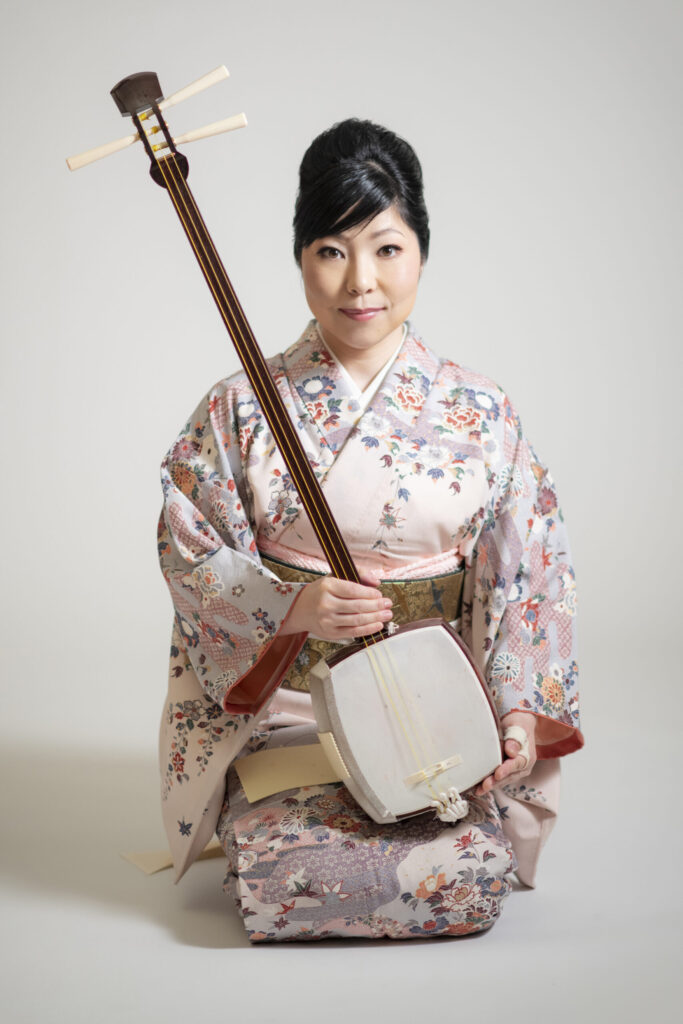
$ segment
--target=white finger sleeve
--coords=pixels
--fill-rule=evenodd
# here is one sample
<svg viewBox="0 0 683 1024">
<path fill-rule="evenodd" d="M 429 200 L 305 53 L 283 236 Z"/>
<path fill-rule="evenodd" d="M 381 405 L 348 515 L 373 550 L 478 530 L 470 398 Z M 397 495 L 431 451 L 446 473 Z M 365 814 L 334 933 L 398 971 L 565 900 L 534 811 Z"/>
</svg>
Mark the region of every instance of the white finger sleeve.
<svg viewBox="0 0 683 1024">
<path fill-rule="evenodd" d="M 518 756 L 521 755 L 524 757 L 525 761 L 524 767 L 526 768 L 530 759 L 529 740 L 527 732 L 523 727 L 516 725 L 511 725 L 505 729 L 503 736 L 503 741 L 512 740 L 518 742 L 521 748 Z"/>
</svg>

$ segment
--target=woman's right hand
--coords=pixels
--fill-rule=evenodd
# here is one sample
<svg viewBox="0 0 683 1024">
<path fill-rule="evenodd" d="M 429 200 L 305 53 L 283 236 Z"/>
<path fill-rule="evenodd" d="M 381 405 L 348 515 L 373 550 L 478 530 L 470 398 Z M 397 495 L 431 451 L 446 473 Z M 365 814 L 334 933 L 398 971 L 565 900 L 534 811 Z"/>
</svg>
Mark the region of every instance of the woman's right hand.
<svg viewBox="0 0 683 1024">
<path fill-rule="evenodd" d="M 383 597 L 373 582 L 367 579 L 367 585 L 354 583 L 331 576 L 326 576 L 305 586 L 297 597 L 287 618 L 280 629 L 280 636 L 305 632 L 327 641 L 338 642 L 378 632 L 392 619 L 392 600 Z"/>
</svg>

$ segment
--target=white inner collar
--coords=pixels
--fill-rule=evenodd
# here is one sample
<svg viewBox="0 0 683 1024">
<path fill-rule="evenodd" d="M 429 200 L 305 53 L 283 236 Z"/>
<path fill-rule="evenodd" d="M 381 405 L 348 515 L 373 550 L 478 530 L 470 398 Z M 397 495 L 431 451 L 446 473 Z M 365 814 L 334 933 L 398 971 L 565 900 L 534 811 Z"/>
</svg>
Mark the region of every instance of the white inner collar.
<svg viewBox="0 0 683 1024">
<path fill-rule="evenodd" d="M 377 372 L 365 389 L 361 390 L 359 386 L 348 371 L 330 348 L 326 347 L 349 385 L 354 399 L 359 405 L 359 411 L 364 411 L 376 393 L 382 381 L 392 365 L 406 338 L 409 326 L 405 322 L 402 327 L 402 334 L 399 344 L 382 367 Z M 318 324 L 318 332 L 324 344 L 324 338 Z"/>
</svg>

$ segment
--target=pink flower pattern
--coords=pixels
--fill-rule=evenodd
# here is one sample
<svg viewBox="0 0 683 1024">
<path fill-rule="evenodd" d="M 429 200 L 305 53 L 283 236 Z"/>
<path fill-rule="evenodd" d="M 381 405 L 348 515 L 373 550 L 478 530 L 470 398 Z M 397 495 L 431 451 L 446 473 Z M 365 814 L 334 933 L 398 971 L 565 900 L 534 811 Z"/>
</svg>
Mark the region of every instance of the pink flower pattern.
<svg viewBox="0 0 683 1024">
<path fill-rule="evenodd" d="M 268 363 L 317 474 L 322 478 L 352 437 L 360 437 L 358 473 L 387 484 L 373 545 L 377 548 L 403 542 L 405 517 L 414 508 L 417 490 L 445 510 L 451 545 L 459 545 L 464 559 L 465 581 L 461 634 L 488 683 L 500 715 L 518 709 L 542 715 L 564 726 L 563 738 L 545 753 L 557 756 L 580 747 L 575 629 L 576 594 L 564 524 L 552 479 L 525 436 L 516 411 L 503 391 L 485 377 L 434 355 L 411 330 L 396 361 L 361 420 L 356 422 L 354 397 L 312 324 L 299 341 Z M 269 430 L 244 374 L 239 373 L 215 386 L 187 422 L 162 465 L 164 504 L 158 532 L 159 556 L 176 614 L 171 666 L 173 693 L 162 725 L 163 787 L 171 843 L 194 840 L 207 803 L 198 781 L 210 775 L 232 737 L 248 737 L 249 717 L 225 710 L 235 687 L 268 650 L 302 585 L 282 583 L 261 565 L 256 538 L 273 535 L 301 515 L 300 501 L 270 456 Z M 449 852 L 416 870 L 407 889 L 367 910 L 350 912 L 357 890 L 346 867 L 360 848 L 395 867 L 425 843 L 424 825 L 404 827 L 409 845 L 396 847 L 402 827 L 370 828 L 339 790 L 324 787 L 313 806 L 305 795 L 294 793 L 283 832 L 284 801 L 273 800 L 259 819 L 233 802 L 220 821 L 225 844 L 234 830 L 243 864 L 274 865 L 298 843 L 345 858 L 336 872 L 321 869 L 298 882 L 326 910 L 322 916 L 300 913 L 305 904 L 275 914 L 261 909 L 293 903 L 284 881 L 265 899 L 265 876 L 254 876 L 254 890 L 237 874 L 232 878 L 247 919 L 254 913 L 253 941 L 335 934 L 391 935 L 462 934 L 491 924 L 507 891 L 510 856 L 496 832 L 500 822 L 494 807 L 460 831 L 449 831 Z M 484 500 L 466 504 L 467 484 L 478 473 L 483 481 Z M 250 477 L 258 466 L 265 494 L 257 494 Z M 408 924 L 395 899 L 413 914 Z M 291 877 L 299 879 L 299 870 L 292 861 Z"/>
</svg>

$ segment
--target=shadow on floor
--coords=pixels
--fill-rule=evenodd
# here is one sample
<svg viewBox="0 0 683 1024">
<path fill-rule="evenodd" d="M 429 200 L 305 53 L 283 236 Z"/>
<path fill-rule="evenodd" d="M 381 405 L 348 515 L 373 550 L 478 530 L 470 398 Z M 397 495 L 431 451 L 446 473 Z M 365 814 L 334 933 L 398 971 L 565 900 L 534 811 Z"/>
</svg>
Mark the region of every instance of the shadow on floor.
<svg viewBox="0 0 683 1024">
<path fill-rule="evenodd" d="M 157 771 L 153 756 L 93 750 L 36 749 L 4 743 L 0 760 L 3 782 L 0 803 L 4 825 L 0 856 L 0 871 L 11 890 L 46 899 L 72 900 L 108 907 L 113 914 L 133 915 L 155 921 L 183 944 L 208 948 L 235 948 L 249 946 L 241 920 L 229 899 L 221 892 L 226 863 L 223 858 L 197 864 L 176 887 L 170 869 L 148 877 L 119 856 L 123 851 L 166 848 L 158 803 Z"/>
<path fill-rule="evenodd" d="M 2 836 L 0 848 L 0 873 L 6 886 L 16 894 L 58 902 L 68 900 L 118 915 L 154 922 L 180 944 L 205 948 L 249 948 L 241 917 L 221 889 L 227 865 L 223 858 L 197 863 L 176 887 L 170 869 L 149 877 L 121 858 L 121 852 L 164 849 L 166 845 L 159 808 L 157 767 L 153 753 L 42 747 L 38 749 L 12 741 L 0 745 Z M 652 814 L 664 809 L 665 792 L 649 784 L 647 775 L 626 786 L 609 786 L 609 802 L 595 798 L 595 759 L 582 754 L 576 761 L 564 801 L 564 819 L 544 858 L 541 886 L 546 903 L 561 895 L 568 877 L 581 877 L 584 902 L 600 898 L 601 876 L 594 871 L 595 849 L 609 849 L 616 826 L 630 819 L 634 804 L 648 806 Z M 655 738 L 640 736 L 639 743 L 648 757 L 651 778 L 656 778 L 663 747 Z M 328 940 L 324 943 L 307 943 L 307 948 L 349 946 L 349 940 Z M 390 940 L 354 940 L 354 945 L 392 944 Z M 532 910 L 530 900 L 517 904 L 517 917 Z M 464 938 L 469 942 L 478 940 L 476 935 Z"/>
<path fill-rule="evenodd" d="M 0 855 L 0 873 L 7 888 L 32 898 L 88 904 L 116 915 L 133 916 L 156 922 L 181 944 L 203 948 L 244 948 L 250 946 L 241 919 L 231 900 L 221 891 L 227 863 L 223 857 L 196 863 L 176 887 L 171 869 L 147 876 L 120 856 L 122 852 L 167 848 L 159 811 L 157 767 L 152 755 L 109 751 L 41 749 L 5 744 L 0 757 L 0 770 L 5 783 L 0 794 L 0 808 L 5 825 Z M 392 940 L 335 939 L 305 945 L 309 948 L 392 945 Z M 476 942 L 485 932 L 450 940 Z M 418 944 L 434 941 L 426 938 L 413 940 Z"/>
</svg>

